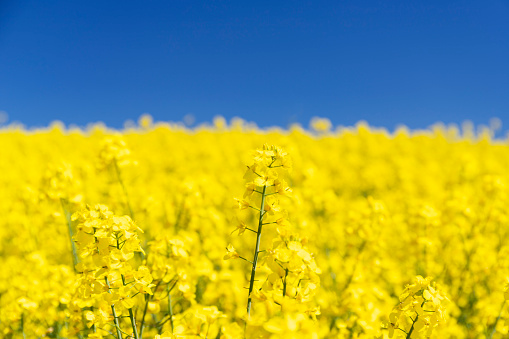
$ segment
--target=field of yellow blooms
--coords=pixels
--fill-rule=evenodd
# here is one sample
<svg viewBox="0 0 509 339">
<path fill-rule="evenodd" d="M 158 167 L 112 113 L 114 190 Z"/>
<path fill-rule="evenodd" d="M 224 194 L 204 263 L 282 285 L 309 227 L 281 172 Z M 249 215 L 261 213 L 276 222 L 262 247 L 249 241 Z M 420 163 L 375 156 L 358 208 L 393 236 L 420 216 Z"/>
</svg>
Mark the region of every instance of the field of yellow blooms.
<svg viewBox="0 0 509 339">
<path fill-rule="evenodd" d="M 311 130 L 299 128 L 262 130 L 243 121 L 217 118 L 213 125 L 189 129 L 177 124 L 154 123 L 145 116 L 138 125 L 115 131 L 98 124 L 83 131 L 54 124 L 47 129 L 29 130 L 13 125 L 0 129 L 0 338 L 227 338 L 508 338 L 509 325 L 507 281 L 509 269 L 509 140 L 495 140 L 489 128 L 479 132 L 438 125 L 428 130 L 412 132 L 402 127 L 391 134 L 360 123 L 355 127 L 331 130 L 327 119 L 314 119 Z"/>
</svg>

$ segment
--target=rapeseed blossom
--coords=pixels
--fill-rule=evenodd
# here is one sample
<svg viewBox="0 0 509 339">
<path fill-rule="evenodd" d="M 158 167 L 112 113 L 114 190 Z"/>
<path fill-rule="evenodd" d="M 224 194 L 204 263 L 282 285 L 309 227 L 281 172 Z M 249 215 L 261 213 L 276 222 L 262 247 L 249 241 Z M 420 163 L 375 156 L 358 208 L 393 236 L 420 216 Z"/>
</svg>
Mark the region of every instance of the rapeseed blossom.
<svg viewBox="0 0 509 339">
<path fill-rule="evenodd" d="M 0 163 L 0 337 L 5 338 L 309 338 L 504 338 L 508 336 L 509 218 L 509 148 L 507 140 L 493 139 L 491 130 L 460 129 L 438 125 L 421 132 L 400 128 L 391 133 L 361 123 L 351 128 L 335 129 L 328 119 L 313 119 L 310 132 L 295 124 L 287 130 L 273 129 L 262 130 L 238 119 L 230 124 L 220 117 L 211 125 L 188 130 L 181 125 L 159 123 L 144 115 L 139 124 L 117 132 L 99 124 L 83 130 L 55 124 L 45 129 L 30 131 L 14 125 L 0 129 L 0 141 L 4 149 Z M 251 299 L 250 316 L 245 307 Z"/>
<path fill-rule="evenodd" d="M 248 288 L 247 305 L 246 332 L 251 332 L 263 337 L 272 337 L 271 332 L 276 326 L 268 327 L 265 323 L 284 318 L 289 319 L 289 311 L 301 312 L 305 319 L 309 318 L 306 313 L 312 306 L 307 305 L 312 299 L 319 285 L 319 270 L 313 257 L 305 246 L 306 241 L 299 238 L 298 234 L 291 231 L 287 218 L 287 213 L 280 205 L 280 197 L 287 197 L 292 191 L 282 177 L 282 172 L 291 169 L 291 161 L 286 151 L 277 146 L 264 145 L 262 149 L 256 150 L 253 156 L 253 163 L 248 166 L 244 178 L 247 182 L 243 200 L 237 199 L 241 211 L 250 208 L 258 213 L 257 225 L 249 229 L 239 215 L 240 224 L 234 232 L 238 230 L 238 236 L 243 235 L 247 229 L 256 234 L 256 238 L 254 253 L 252 261 L 241 256 L 230 243 L 227 247 L 227 252 L 223 259 L 241 258 L 252 265 Z M 273 231 L 272 248 L 260 249 L 263 228 L 272 227 Z M 262 303 L 266 311 L 265 319 L 260 315 L 255 319 L 251 318 L 252 303 Z M 259 272 L 262 268 L 266 270 L 262 279 Z M 300 327 L 292 323 L 290 328 L 295 330 Z M 317 335 L 318 331 L 312 331 L 307 335 Z M 273 333 L 280 333 L 287 330 L 280 329 Z M 263 283 L 254 283 L 258 281 L 263 281 Z M 281 309 L 277 313 L 276 308 Z"/>
</svg>

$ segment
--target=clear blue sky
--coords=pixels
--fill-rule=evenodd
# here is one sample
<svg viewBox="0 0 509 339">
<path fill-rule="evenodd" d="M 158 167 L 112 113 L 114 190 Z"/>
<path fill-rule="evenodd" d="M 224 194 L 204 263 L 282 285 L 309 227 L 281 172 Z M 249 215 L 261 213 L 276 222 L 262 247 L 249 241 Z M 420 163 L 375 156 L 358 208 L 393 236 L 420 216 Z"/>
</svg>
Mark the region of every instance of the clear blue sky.
<svg viewBox="0 0 509 339">
<path fill-rule="evenodd" d="M 28 126 L 41 126 L 57 119 L 69 124 L 85 125 L 89 122 L 100 121 L 119 128 L 127 118 L 135 120 L 146 111 L 157 120 L 181 121 L 186 114 L 193 114 L 198 122 L 211 121 L 216 114 L 229 118 L 238 116 L 263 126 L 273 125 L 286 126 L 294 121 L 307 125 L 312 116 L 328 116 L 335 125 L 351 125 L 362 119 L 373 125 L 392 129 L 400 123 L 413 128 L 423 128 L 435 122 L 458 123 L 468 119 L 477 124 L 487 124 L 491 117 L 501 117 L 505 129 L 509 128 L 509 1 L 413 1 L 409 0 L 393 1 L 144 1 L 0 0 L 0 111 L 7 112 L 10 121 L 19 121 Z"/>
</svg>

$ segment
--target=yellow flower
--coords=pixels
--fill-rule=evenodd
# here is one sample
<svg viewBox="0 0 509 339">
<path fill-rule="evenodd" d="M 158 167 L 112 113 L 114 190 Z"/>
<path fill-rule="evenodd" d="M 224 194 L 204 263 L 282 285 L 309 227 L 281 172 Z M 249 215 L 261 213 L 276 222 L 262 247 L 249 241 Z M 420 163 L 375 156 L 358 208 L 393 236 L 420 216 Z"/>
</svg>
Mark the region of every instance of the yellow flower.
<svg viewBox="0 0 509 339">
<path fill-rule="evenodd" d="M 239 254 L 238 254 L 233 246 L 234 245 L 228 244 L 227 248 L 227 253 L 224 255 L 223 260 L 227 260 L 232 259 L 239 258 Z"/>
<path fill-rule="evenodd" d="M 245 199 L 239 200 L 241 199 L 234 199 L 236 200 L 238 204 L 238 208 L 241 210 L 246 209 L 250 207 L 250 205 L 249 201 L 243 200 Z"/>
<path fill-rule="evenodd" d="M 247 225 L 242 221 L 238 221 L 238 223 L 235 230 L 231 232 L 232 234 L 237 231 L 239 236 L 243 234 L 247 228 Z"/>
<path fill-rule="evenodd" d="M 243 197 L 245 198 L 251 196 L 256 189 L 257 185 L 253 182 L 246 184 L 246 190 Z"/>
<path fill-rule="evenodd" d="M 270 169 L 265 172 L 259 173 L 259 175 L 254 181 L 255 185 L 260 187 L 274 185 L 274 181 L 278 178 L 277 172 L 273 170 Z"/>
</svg>

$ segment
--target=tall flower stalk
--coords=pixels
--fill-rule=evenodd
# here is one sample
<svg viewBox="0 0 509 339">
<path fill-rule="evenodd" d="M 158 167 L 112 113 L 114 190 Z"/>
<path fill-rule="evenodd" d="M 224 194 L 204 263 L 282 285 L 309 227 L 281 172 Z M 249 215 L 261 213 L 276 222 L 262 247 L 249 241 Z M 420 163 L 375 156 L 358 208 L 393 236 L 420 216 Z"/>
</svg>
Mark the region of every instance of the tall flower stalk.
<svg viewBox="0 0 509 339">
<path fill-rule="evenodd" d="M 103 205 L 97 205 L 93 207 L 88 207 L 83 211 L 73 214 L 72 218 L 77 224 L 77 231 L 75 238 L 80 256 L 83 260 L 76 266 L 80 274 L 77 291 L 75 297 L 79 304 L 93 308 L 85 313 L 88 327 L 95 326 L 100 330 L 107 331 L 107 327 L 112 319 L 118 339 L 122 338 L 120 317 L 129 317 L 132 329 L 132 337 L 136 339 L 140 338 L 136 324 L 133 308 L 140 301 L 136 299 L 137 295 L 152 294 L 152 277 L 148 268 L 144 266 L 139 266 L 136 271 L 130 264 L 135 252 L 142 251 L 138 237 L 137 232 L 141 230 L 137 227 L 129 216 L 116 216 Z"/>
<path fill-rule="evenodd" d="M 398 305 L 394 307 L 389 316 L 389 321 L 383 325 L 389 332 L 389 338 L 393 337 L 396 330 L 400 331 L 404 334 L 406 339 L 423 336 L 430 338 L 434 330 L 445 322 L 445 312 L 444 301 L 448 300 L 446 296 L 437 287 L 432 281 L 431 277 L 424 278 L 421 276 L 417 276 L 412 284 L 408 285 L 400 296 Z"/>
<path fill-rule="evenodd" d="M 252 300 L 251 294 L 253 290 L 256 273 L 260 243 L 263 225 L 263 220 L 265 213 L 264 209 L 266 194 L 266 190 L 267 186 L 264 185 L 262 190 L 261 197 L 261 205 L 259 214 L 259 218 L 257 234 L 255 249 L 253 257 L 251 274 L 249 288 L 247 308 L 247 313 L 249 317 L 251 312 L 251 308 Z"/>
<path fill-rule="evenodd" d="M 227 253 L 223 259 L 240 258 L 251 263 L 251 272 L 249 284 L 247 307 L 247 315 L 251 315 L 253 296 L 259 259 L 259 255 L 262 251 L 260 248 L 263 226 L 270 224 L 283 224 L 284 217 L 274 218 L 281 210 L 277 196 L 285 195 L 291 192 L 285 181 L 280 178 L 281 170 L 287 170 L 291 168 L 291 162 L 286 152 L 276 146 L 272 146 L 264 145 L 262 149 L 256 151 L 253 158 L 254 162 L 248 168 L 244 177 L 247 181 L 246 188 L 243 199 L 237 199 L 239 208 L 242 210 L 250 208 L 258 212 L 258 221 L 257 230 L 251 229 L 241 220 L 236 230 L 241 235 L 247 230 L 256 233 L 256 238 L 252 262 L 240 256 L 230 244 L 227 248 Z M 272 216 L 274 220 L 268 221 L 267 216 Z"/>
</svg>

